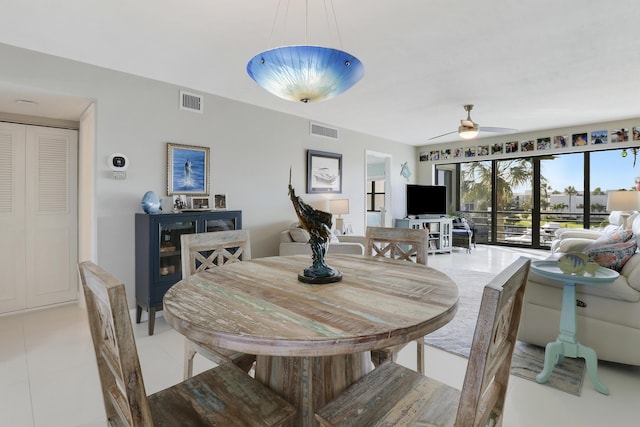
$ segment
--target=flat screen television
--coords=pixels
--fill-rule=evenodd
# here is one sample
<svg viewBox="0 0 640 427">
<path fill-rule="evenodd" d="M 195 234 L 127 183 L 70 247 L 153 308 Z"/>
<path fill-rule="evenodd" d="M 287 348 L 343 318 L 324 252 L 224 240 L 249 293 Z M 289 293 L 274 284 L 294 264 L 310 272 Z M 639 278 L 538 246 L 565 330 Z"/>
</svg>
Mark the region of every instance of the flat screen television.
<svg viewBox="0 0 640 427">
<path fill-rule="evenodd" d="M 407 184 L 406 203 L 407 216 L 436 215 L 446 215 L 447 211 L 446 186 L 424 185 Z"/>
</svg>

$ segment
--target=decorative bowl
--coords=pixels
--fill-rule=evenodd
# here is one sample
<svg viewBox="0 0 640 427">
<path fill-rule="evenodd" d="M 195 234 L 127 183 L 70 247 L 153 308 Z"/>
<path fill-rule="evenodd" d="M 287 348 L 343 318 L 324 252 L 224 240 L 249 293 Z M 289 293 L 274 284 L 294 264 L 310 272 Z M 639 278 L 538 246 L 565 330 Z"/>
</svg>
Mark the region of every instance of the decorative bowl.
<svg viewBox="0 0 640 427">
<path fill-rule="evenodd" d="M 583 275 L 586 269 L 589 259 L 587 255 L 582 253 L 568 253 L 561 256 L 558 260 L 558 267 L 566 274 L 570 274 Z"/>
</svg>

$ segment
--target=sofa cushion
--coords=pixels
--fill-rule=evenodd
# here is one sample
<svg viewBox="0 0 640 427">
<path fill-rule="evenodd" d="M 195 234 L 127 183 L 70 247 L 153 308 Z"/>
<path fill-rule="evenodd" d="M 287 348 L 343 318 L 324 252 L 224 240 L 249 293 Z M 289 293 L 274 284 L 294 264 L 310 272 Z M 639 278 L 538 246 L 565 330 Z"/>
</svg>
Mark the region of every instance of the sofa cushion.
<svg viewBox="0 0 640 427">
<path fill-rule="evenodd" d="M 301 228 L 294 227 L 289 229 L 289 233 L 293 241 L 299 243 L 306 243 L 309 241 L 310 237 L 309 233 L 305 230 Z"/>
<path fill-rule="evenodd" d="M 591 245 L 582 252 L 589 256 L 589 260 L 597 263 L 603 267 L 609 268 L 620 272 L 624 266 L 635 253 L 637 249 L 637 244 L 635 239 L 625 242 L 596 246 Z"/>
<path fill-rule="evenodd" d="M 632 256 L 630 260 L 625 264 L 620 273 L 626 278 L 630 287 L 640 292 L 640 253 L 637 253 Z"/>
</svg>

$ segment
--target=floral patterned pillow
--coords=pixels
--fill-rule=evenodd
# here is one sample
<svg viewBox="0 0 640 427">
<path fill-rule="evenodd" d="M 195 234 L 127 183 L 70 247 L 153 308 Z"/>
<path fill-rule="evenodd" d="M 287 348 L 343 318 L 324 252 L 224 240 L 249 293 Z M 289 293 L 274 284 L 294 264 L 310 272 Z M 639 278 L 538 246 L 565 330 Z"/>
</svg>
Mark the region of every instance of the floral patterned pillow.
<svg viewBox="0 0 640 427">
<path fill-rule="evenodd" d="M 619 272 L 628 260 L 633 256 L 637 249 L 637 243 L 635 239 L 626 242 L 616 243 L 607 245 L 603 245 L 593 248 L 586 248 L 583 252 L 589 256 L 589 261 L 596 262 L 601 266 L 615 270 Z"/>
<path fill-rule="evenodd" d="M 584 250 L 585 252 L 589 250 L 598 248 L 604 246 L 618 243 L 627 242 L 633 237 L 633 233 L 631 229 L 618 229 L 618 230 L 605 234 L 597 239 L 586 247 Z"/>
</svg>

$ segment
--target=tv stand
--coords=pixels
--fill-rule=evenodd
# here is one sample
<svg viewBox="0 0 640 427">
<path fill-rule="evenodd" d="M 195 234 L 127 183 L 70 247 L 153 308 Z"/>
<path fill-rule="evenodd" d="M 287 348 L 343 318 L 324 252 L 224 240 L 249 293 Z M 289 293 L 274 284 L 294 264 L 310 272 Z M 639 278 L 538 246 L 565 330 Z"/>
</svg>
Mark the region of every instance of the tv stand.
<svg viewBox="0 0 640 427">
<path fill-rule="evenodd" d="M 428 253 L 452 253 L 452 219 L 438 216 L 433 216 L 428 218 L 422 218 L 412 219 L 408 218 L 395 220 L 395 227 L 400 228 L 424 229 L 428 231 L 429 235 L 429 244 Z"/>
</svg>

